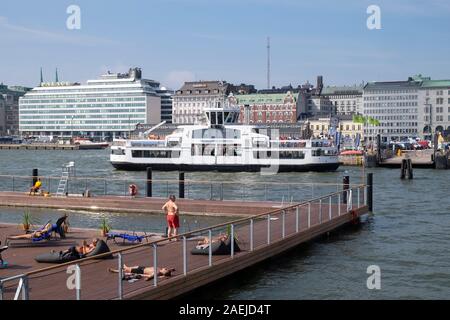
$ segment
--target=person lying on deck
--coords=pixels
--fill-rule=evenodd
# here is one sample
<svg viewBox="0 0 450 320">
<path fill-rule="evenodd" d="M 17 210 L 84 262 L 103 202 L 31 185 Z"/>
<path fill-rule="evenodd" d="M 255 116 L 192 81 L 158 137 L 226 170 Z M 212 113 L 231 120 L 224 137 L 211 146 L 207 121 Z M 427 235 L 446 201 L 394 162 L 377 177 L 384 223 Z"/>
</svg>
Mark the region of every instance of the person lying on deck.
<svg viewBox="0 0 450 320">
<path fill-rule="evenodd" d="M 84 240 L 80 246 L 73 246 L 71 247 L 67 250 L 60 252 L 63 255 L 69 254 L 72 255 L 80 257 L 80 258 L 87 254 L 88 254 L 93 251 L 96 248 L 98 241 L 97 237 L 93 239 L 91 244 L 88 244 L 86 240 Z"/>
<path fill-rule="evenodd" d="M 145 278 L 146 282 L 154 278 L 155 274 L 154 269 L 154 267 L 150 267 L 138 266 L 129 267 L 125 265 L 123 265 L 123 276 L 126 277 L 133 276 L 137 276 Z M 157 276 L 160 277 L 170 277 L 175 269 L 173 268 L 158 268 Z M 117 270 L 109 268 L 108 271 L 114 273 L 119 273 L 119 270 Z"/>
<path fill-rule="evenodd" d="M 212 243 L 218 242 L 221 241 L 225 242 L 228 238 L 228 235 L 224 234 L 220 234 L 217 238 L 212 238 Z M 196 245 L 201 246 L 209 244 L 209 237 L 204 237 L 204 238 L 196 243 L 198 244 Z"/>
<path fill-rule="evenodd" d="M 53 226 L 49 221 L 41 230 L 38 230 L 31 233 L 20 235 L 14 236 L 10 236 L 7 238 L 11 240 L 28 239 L 36 239 L 41 237 L 45 234 L 51 231 Z"/>
</svg>

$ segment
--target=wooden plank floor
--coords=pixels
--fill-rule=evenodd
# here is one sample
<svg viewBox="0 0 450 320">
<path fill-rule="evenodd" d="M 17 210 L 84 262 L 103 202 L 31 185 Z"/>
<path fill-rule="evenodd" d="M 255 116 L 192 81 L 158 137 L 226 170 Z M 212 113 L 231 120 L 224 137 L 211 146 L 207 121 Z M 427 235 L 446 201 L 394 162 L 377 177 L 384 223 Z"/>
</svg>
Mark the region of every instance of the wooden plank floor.
<svg viewBox="0 0 450 320">
<path fill-rule="evenodd" d="M 161 207 L 167 199 L 163 198 L 135 198 L 116 196 L 100 196 L 91 198 L 71 197 L 55 197 L 29 196 L 28 193 L 10 192 L 0 192 L 0 206 L 35 207 L 43 208 L 64 209 L 96 211 L 117 212 L 162 213 Z M 268 202 L 216 201 L 202 200 L 176 199 L 183 214 L 220 216 L 234 216 L 239 217 L 253 215 L 280 207 L 280 203 Z"/>
<path fill-rule="evenodd" d="M 282 238 L 282 219 L 280 215 L 276 216 L 270 223 L 270 232 L 271 244 L 267 246 L 267 237 L 268 223 L 266 218 L 255 220 L 254 225 L 254 251 L 250 251 L 249 230 L 249 223 L 236 226 L 235 230 L 242 250 L 233 257 L 227 256 L 213 256 L 213 267 L 208 267 L 208 256 L 195 256 L 190 254 L 190 250 L 195 246 L 196 241 L 188 241 L 188 276 L 183 276 L 182 253 L 182 242 L 161 243 L 158 247 L 157 254 L 159 267 L 163 266 L 176 268 L 174 275 L 168 279 L 160 279 L 157 287 L 153 287 L 153 281 L 139 280 L 133 283 L 122 281 L 125 299 L 165 299 L 172 298 L 233 273 L 336 228 L 350 222 L 353 218 L 351 214 L 345 212 L 347 205 L 340 204 L 341 216 L 338 216 L 339 204 L 332 204 L 330 208 L 328 204 L 322 204 L 321 209 L 318 203 L 311 206 L 311 225 L 308 229 L 308 210 L 306 205 L 299 210 L 299 233 L 295 233 L 296 223 L 295 209 L 286 213 L 285 220 L 285 238 Z M 81 299 L 117 299 L 118 285 L 118 275 L 107 272 L 107 268 L 117 268 L 118 260 L 116 256 L 114 259 L 90 261 L 81 264 L 82 281 L 81 288 Z M 10 268 L 0 270 L 0 278 L 31 271 L 48 266 L 34 262 L 34 257 L 39 254 L 54 249 L 58 251 L 84 239 L 88 239 L 97 236 L 97 231 L 87 230 L 74 230 L 65 241 L 50 242 L 48 246 L 20 248 L 10 248 L 4 253 L 4 257 L 10 264 Z M 29 281 L 30 291 L 30 299 L 37 299 L 68 300 L 75 299 L 75 291 L 68 289 L 66 283 L 69 276 L 66 267 L 61 267 L 56 270 L 31 276 Z M 123 255 L 123 262 L 129 266 L 138 265 L 153 266 L 153 249 L 148 247 L 131 250 Z M 7 235 L 18 232 L 17 226 L 4 225 L 0 227 L 0 238 L 4 239 Z M 15 291 L 16 283 L 12 282 L 5 286 L 5 299 L 11 299 Z M 357 210 L 358 214 L 367 213 L 367 207 L 363 206 Z M 117 245 L 111 245 L 111 249 L 117 249 Z M 331 220 L 329 215 L 331 210 Z"/>
</svg>

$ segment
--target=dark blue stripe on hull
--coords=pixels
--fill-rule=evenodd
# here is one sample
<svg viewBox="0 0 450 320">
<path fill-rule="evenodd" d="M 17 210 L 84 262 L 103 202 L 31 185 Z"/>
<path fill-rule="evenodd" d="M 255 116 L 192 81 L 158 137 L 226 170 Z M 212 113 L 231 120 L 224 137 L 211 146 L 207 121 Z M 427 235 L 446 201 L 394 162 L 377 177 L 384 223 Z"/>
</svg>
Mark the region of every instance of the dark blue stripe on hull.
<svg viewBox="0 0 450 320">
<path fill-rule="evenodd" d="M 117 163 L 111 163 L 117 170 L 138 171 L 145 171 L 150 166 L 153 170 L 162 171 L 208 171 L 231 172 L 259 172 L 263 168 L 269 168 L 264 166 L 254 165 L 187 165 L 165 164 L 150 164 Z M 335 171 L 339 167 L 340 163 L 324 163 L 322 164 L 294 165 L 279 165 L 278 172 L 303 172 L 314 171 L 318 172 L 329 171 Z"/>
</svg>

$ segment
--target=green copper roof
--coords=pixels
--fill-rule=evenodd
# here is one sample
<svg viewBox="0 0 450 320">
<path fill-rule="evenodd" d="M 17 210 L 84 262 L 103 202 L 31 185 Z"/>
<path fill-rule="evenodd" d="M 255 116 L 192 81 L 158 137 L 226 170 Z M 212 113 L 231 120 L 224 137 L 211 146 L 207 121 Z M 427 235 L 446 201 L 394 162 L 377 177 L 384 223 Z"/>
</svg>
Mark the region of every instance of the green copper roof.
<svg viewBox="0 0 450 320">
<path fill-rule="evenodd" d="M 238 102 L 238 104 L 282 104 L 287 96 L 287 94 L 250 94 L 246 95 L 236 95 L 236 98 Z M 296 102 L 297 98 L 296 94 L 293 94 L 294 102 Z"/>
<path fill-rule="evenodd" d="M 361 85 L 356 85 L 352 86 L 330 86 L 324 87 L 321 93 L 323 95 L 345 94 L 362 94 L 363 92 L 363 86 Z"/>
<path fill-rule="evenodd" d="M 426 80 L 428 81 L 423 81 L 422 86 L 424 88 L 450 88 L 450 80 Z"/>
</svg>

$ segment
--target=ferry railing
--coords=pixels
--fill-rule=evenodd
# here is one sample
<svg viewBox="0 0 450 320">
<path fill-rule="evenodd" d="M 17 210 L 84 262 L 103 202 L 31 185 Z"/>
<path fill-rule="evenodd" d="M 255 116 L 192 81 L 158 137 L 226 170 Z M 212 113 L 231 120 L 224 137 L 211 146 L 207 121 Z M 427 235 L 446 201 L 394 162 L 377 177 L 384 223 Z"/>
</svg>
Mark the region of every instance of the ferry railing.
<svg viewBox="0 0 450 320">
<path fill-rule="evenodd" d="M 68 179 L 66 193 L 70 196 L 79 196 L 88 195 L 93 197 L 110 196 L 130 197 L 129 192 L 129 184 L 135 184 L 138 188 L 137 198 L 144 198 L 147 185 L 152 184 L 152 197 L 165 198 L 172 194 L 178 195 L 180 183 L 184 184 L 185 190 L 184 195 L 185 199 L 202 200 L 216 200 L 223 201 L 240 199 L 242 201 L 267 201 L 289 203 L 303 201 L 339 190 L 342 185 L 339 180 L 335 183 L 283 182 L 271 182 L 245 181 L 241 182 L 231 181 L 207 181 L 186 179 L 182 181 L 175 179 L 170 180 L 164 179 L 154 179 L 150 180 L 129 178 L 123 179 L 72 176 Z M 0 175 L 0 191 L 28 193 L 32 185 L 33 176 Z M 40 176 L 42 183 L 42 190 L 48 192 L 50 196 L 55 195 L 59 185 L 60 177 L 54 176 Z"/>
<path fill-rule="evenodd" d="M 229 238 L 236 239 L 242 252 L 252 252 L 259 249 L 263 249 L 272 244 L 338 218 L 366 205 L 366 198 L 362 199 L 361 195 L 368 193 L 367 185 L 357 185 L 344 190 L 291 205 L 284 206 L 264 213 L 184 233 L 168 238 L 148 242 L 88 258 L 62 264 L 33 271 L 16 276 L 0 280 L 0 299 L 4 299 L 5 284 L 10 282 L 19 281 L 15 290 L 14 299 L 18 299 L 21 292 L 23 300 L 28 299 L 33 296 L 33 289 L 38 292 L 42 278 L 55 276 L 55 280 L 50 281 L 53 286 L 60 285 L 62 281 L 68 281 L 65 275 L 67 267 L 75 271 L 73 276 L 75 293 L 69 299 L 93 298 L 122 299 L 142 289 L 149 289 L 148 286 L 158 287 L 161 281 L 156 275 L 148 285 L 132 288 L 123 279 L 124 272 L 123 266 L 128 261 L 134 264 L 138 261 L 157 270 L 165 265 L 167 257 L 162 254 L 160 259 L 160 251 L 173 240 L 179 239 L 177 253 L 181 267 L 181 272 L 173 277 L 186 277 L 191 273 L 198 270 L 212 267 L 226 259 L 232 259 L 241 253 L 236 251 L 235 242 L 231 241 L 230 254 L 223 256 L 214 256 L 212 250 L 212 245 L 208 246 L 207 258 L 194 262 L 188 252 L 193 245 L 192 240 L 197 236 L 206 234 L 209 244 L 213 243 L 214 237 L 221 234 L 227 229 Z M 82 278 L 84 274 L 81 270 L 87 268 L 87 278 L 91 274 L 93 268 L 104 268 L 105 266 L 116 267 L 117 275 L 117 291 L 108 293 L 108 296 L 96 297 L 89 296 L 89 292 L 82 291 Z M 98 260 L 111 255 L 116 256 L 118 260 Z M 98 279 L 88 278 L 87 283 Z M 36 280 L 30 287 L 30 280 Z"/>
</svg>

